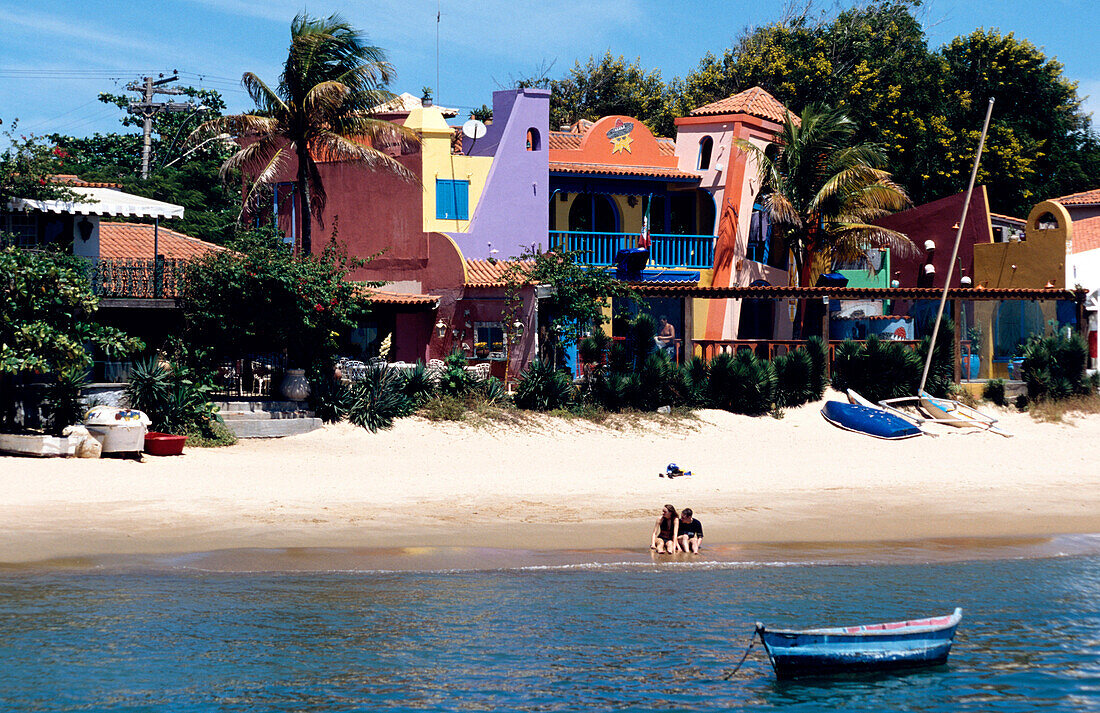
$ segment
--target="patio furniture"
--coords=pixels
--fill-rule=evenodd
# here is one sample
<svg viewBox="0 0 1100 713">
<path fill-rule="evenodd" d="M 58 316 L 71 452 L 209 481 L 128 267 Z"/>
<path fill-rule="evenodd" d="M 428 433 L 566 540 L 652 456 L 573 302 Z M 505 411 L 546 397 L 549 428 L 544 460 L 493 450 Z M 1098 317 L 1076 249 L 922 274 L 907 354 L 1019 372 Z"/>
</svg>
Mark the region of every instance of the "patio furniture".
<svg viewBox="0 0 1100 713">
<path fill-rule="evenodd" d="M 217 369 L 217 383 L 228 391 L 231 387 L 235 386 L 237 394 L 241 391 L 242 387 L 241 383 L 240 372 L 236 364 L 232 363 L 226 363 L 221 365 Z"/>
<path fill-rule="evenodd" d="M 470 374 L 476 381 L 484 381 L 489 377 L 490 371 L 490 365 L 487 363 L 481 363 L 464 367 L 466 372 Z"/>
<path fill-rule="evenodd" d="M 271 366 L 257 361 L 251 361 L 253 393 L 259 394 L 270 393 L 270 389 L 272 374 L 273 370 Z"/>
</svg>

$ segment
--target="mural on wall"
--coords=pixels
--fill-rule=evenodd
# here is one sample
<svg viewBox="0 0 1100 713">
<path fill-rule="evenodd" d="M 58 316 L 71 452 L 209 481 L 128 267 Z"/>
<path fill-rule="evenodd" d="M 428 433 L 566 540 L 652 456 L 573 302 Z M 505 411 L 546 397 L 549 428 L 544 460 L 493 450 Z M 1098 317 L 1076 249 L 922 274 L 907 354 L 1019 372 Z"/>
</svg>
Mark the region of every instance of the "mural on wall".
<svg viewBox="0 0 1100 713">
<path fill-rule="evenodd" d="M 611 144 L 611 154 L 617 154 L 624 151 L 628 153 L 632 153 L 631 146 L 633 139 L 630 135 L 633 131 L 634 127 L 634 123 L 629 121 L 624 122 L 622 119 L 616 119 L 615 125 L 605 133 Z"/>
</svg>

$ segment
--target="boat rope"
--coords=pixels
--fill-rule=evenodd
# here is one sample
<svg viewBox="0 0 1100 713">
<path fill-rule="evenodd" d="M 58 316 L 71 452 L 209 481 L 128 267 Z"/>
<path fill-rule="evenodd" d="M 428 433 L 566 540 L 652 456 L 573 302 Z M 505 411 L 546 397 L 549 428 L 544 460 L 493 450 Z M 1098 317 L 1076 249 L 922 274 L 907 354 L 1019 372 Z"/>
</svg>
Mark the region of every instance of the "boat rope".
<svg viewBox="0 0 1100 713">
<path fill-rule="evenodd" d="M 754 630 L 747 648 L 741 658 L 733 669 L 724 676 L 722 680 L 729 680 L 738 671 L 745 661 L 756 643 L 757 637 L 757 631 Z"/>
</svg>

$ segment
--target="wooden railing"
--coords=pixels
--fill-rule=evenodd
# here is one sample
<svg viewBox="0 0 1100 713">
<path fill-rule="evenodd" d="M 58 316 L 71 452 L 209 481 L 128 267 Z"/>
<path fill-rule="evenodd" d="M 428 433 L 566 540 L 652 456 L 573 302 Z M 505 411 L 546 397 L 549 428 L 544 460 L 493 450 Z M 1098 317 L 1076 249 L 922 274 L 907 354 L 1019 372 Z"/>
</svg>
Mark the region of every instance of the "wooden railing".
<svg viewBox="0 0 1100 713">
<path fill-rule="evenodd" d="M 651 234 L 650 263 L 654 267 L 667 268 L 710 269 L 713 265 L 715 236 L 706 235 Z M 619 250 L 638 247 L 638 233 L 614 233 L 583 231 L 549 231 L 550 247 L 580 253 L 585 265 L 613 266 Z"/>
</svg>

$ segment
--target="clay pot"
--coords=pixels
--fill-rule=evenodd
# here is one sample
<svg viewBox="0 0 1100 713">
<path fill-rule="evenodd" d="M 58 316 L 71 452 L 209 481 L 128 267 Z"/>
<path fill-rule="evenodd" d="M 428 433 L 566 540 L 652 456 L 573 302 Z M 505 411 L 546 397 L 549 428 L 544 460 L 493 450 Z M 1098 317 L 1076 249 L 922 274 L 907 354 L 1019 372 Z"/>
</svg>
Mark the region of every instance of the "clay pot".
<svg viewBox="0 0 1100 713">
<path fill-rule="evenodd" d="M 281 386 L 281 391 L 286 398 L 293 401 L 301 401 L 307 399 L 311 392 L 308 381 L 305 376 L 305 370 L 301 369 L 286 369 L 284 377 Z"/>
</svg>

